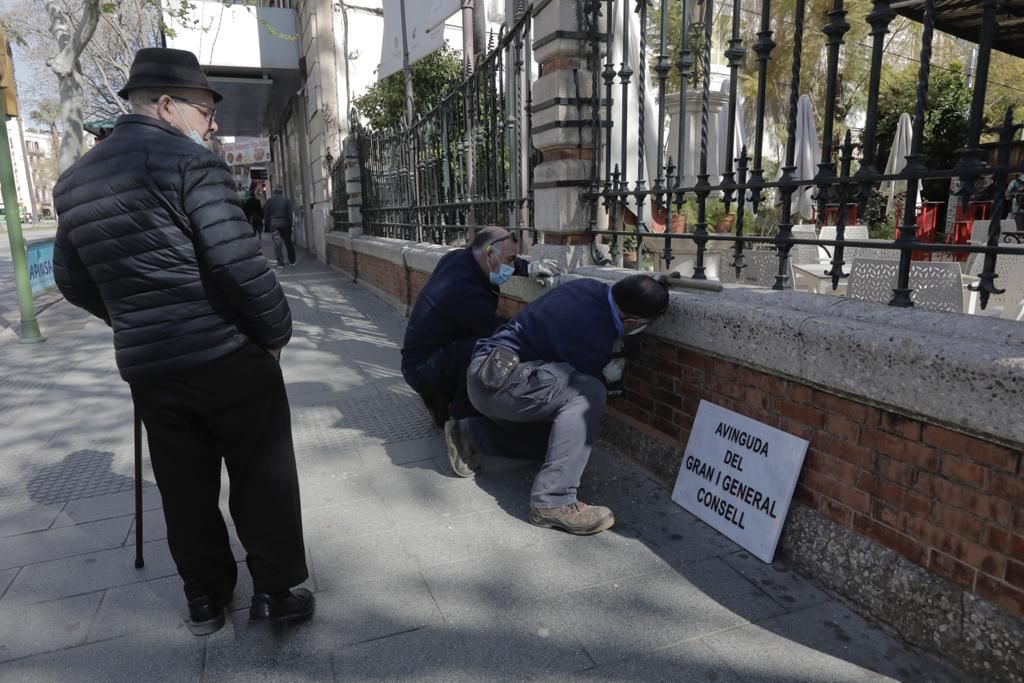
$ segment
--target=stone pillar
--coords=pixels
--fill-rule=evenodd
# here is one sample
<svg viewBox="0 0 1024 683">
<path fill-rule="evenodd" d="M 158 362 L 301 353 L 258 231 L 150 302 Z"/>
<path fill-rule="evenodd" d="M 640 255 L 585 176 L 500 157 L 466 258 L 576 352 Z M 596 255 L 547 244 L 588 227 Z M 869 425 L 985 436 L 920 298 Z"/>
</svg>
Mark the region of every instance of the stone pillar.
<svg viewBox="0 0 1024 683">
<path fill-rule="evenodd" d="M 363 227 L 361 210 L 363 202 L 362 191 L 362 169 L 360 161 L 358 138 L 356 134 L 350 134 L 343 140 L 342 151 L 342 162 L 344 166 L 345 188 L 338 188 L 334 191 L 345 191 L 347 195 L 347 202 L 349 218 L 349 235 L 354 237 L 363 234 Z"/>
<path fill-rule="evenodd" d="M 590 46 L 584 36 L 586 24 L 583 14 L 586 4 L 575 0 L 550 0 L 534 15 L 533 50 L 541 75 L 533 85 L 532 142 L 541 155 L 541 162 L 534 170 L 534 226 L 544 234 L 546 245 L 589 245 L 593 237 L 587 233 L 590 217 L 589 206 L 580 195 L 589 188 L 592 156 L 591 102 L 592 78 L 588 55 Z M 532 253 L 545 252 L 544 257 L 555 256 L 550 250 L 534 248 Z M 568 258 L 573 262 L 580 261 L 569 253 Z"/>
<path fill-rule="evenodd" d="M 702 90 L 688 88 L 686 102 L 686 140 L 684 164 L 684 186 L 689 187 L 695 185 L 700 165 L 702 104 L 703 96 Z M 709 95 L 708 144 L 708 166 L 709 182 L 712 186 L 721 184 L 721 136 L 727 133 L 719 130 L 719 113 L 728 106 L 728 94 L 712 90 Z M 665 101 L 666 112 L 670 120 L 670 124 L 666 146 L 666 157 L 671 156 L 678 168 L 678 143 L 680 131 L 679 116 L 680 92 L 666 94 Z M 720 191 L 711 196 L 720 196 Z M 738 155 L 740 150 L 736 149 L 734 153 Z"/>
</svg>

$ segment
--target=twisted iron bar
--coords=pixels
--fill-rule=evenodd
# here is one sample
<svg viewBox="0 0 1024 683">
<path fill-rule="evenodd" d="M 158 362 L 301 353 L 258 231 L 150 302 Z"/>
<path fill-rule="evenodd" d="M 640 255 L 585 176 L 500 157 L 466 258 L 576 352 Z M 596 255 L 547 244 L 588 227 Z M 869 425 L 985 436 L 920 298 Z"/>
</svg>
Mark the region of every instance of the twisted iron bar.
<svg viewBox="0 0 1024 683">
<path fill-rule="evenodd" d="M 753 167 L 750 176 L 751 201 L 754 213 L 759 211 L 764 185 L 764 175 L 762 161 L 766 103 L 767 69 L 771 53 L 776 46 L 770 26 L 771 0 L 762 0 L 760 29 L 758 33 L 758 39 L 753 48 L 757 55 L 758 67 L 758 78 L 755 125 L 755 133 Z"/>
<path fill-rule="evenodd" d="M 915 173 L 926 171 L 921 160 L 921 151 L 933 38 L 935 4 L 934 0 L 925 0 L 920 63 L 916 92 L 915 120 L 913 126 L 913 137 L 911 145 L 911 152 L 907 157 L 908 166 Z M 896 241 L 902 246 L 897 277 L 897 282 L 890 305 L 901 307 L 910 307 L 914 306 L 911 296 L 912 290 L 909 285 L 909 276 L 912 254 L 911 246 L 916 242 L 916 211 L 919 183 L 916 177 L 908 180 L 903 212 L 903 224 L 900 228 Z"/>
<path fill-rule="evenodd" d="M 850 30 L 851 26 L 845 19 L 847 14 L 843 0 L 834 0 L 832 9 L 828 13 L 830 20 L 822 29 L 828 40 L 826 87 L 821 159 L 815 181 L 818 187 L 818 204 L 817 213 L 819 225 L 823 223 L 832 183 L 835 177 L 835 164 L 833 160 L 833 133 L 837 95 L 838 67 L 839 57 L 844 35 Z"/>
<path fill-rule="evenodd" d="M 797 109 L 799 96 L 802 44 L 804 24 L 805 0 L 797 0 L 794 12 L 794 35 L 787 131 L 786 156 L 780 185 L 782 204 L 782 212 L 776 237 L 776 244 L 779 251 L 779 267 L 773 289 L 780 290 L 785 289 L 789 283 L 788 266 L 789 253 L 792 246 L 792 197 L 797 188 L 794 184 Z"/>
<path fill-rule="evenodd" d="M 730 88 L 728 118 L 726 137 L 725 167 L 722 178 L 723 202 L 726 214 L 728 214 L 736 186 L 733 160 L 736 130 L 736 119 L 738 103 L 738 70 L 746 56 L 747 52 L 742 46 L 740 35 L 741 9 L 741 0 L 733 0 L 732 32 L 728 47 L 724 53 L 730 69 Z"/>
<path fill-rule="evenodd" d="M 706 279 L 704 260 L 707 241 L 707 199 L 711 191 L 708 170 L 708 140 L 710 97 L 710 68 L 703 68 L 701 119 L 700 157 L 695 194 L 697 196 L 698 208 L 697 222 L 693 237 L 697 247 L 693 279 Z M 704 32 L 703 59 L 705 65 L 710 64 L 713 11 L 713 0 L 703 0 L 705 10 L 703 28 Z"/>
<path fill-rule="evenodd" d="M 646 79 L 647 75 L 646 58 L 646 40 L 647 10 L 651 0 L 637 0 L 636 11 L 639 15 L 640 27 L 639 40 L 638 97 L 638 161 L 637 180 L 634 187 L 635 191 L 637 232 L 637 250 L 636 269 L 641 270 L 643 247 L 642 243 L 643 235 L 647 229 L 643 216 L 644 203 L 646 195 L 645 142 L 646 96 Z M 626 27 L 623 33 L 629 33 Z"/>
</svg>

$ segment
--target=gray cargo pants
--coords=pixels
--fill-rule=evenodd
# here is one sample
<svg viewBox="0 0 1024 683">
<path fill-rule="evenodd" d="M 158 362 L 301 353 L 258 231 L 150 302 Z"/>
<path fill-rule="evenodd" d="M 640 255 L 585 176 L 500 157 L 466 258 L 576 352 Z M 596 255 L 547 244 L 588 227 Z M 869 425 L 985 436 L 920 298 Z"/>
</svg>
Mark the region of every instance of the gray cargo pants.
<svg viewBox="0 0 1024 683">
<path fill-rule="evenodd" d="M 500 423 L 551 423 L 551 428 L 545 460 L 533 484 L 530 506 L 544 508 L 560 507 L 577 501 L 577 490 L 597 434 L 606 400 L 606 389 L 601 381 L 588 375 L 576 372 L 568 363 L 523 362 L 512 373 L 502 388 L 496 391 L 487 390 L 478 379 L 478 371 L 484 360 L 483 356 L 472 359 L 467 375 L 468 395 L 475 408 L 484 415 Z"/>
</svg>

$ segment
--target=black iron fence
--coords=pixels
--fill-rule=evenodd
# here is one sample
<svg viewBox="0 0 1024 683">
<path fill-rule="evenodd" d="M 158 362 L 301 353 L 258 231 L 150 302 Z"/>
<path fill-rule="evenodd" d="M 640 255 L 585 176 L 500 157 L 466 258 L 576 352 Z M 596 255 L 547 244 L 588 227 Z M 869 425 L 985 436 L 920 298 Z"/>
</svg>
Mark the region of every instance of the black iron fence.
<svg viewBox="0 0 1024 683">
<path fill-rule="evenodd" d="M 348 201 L 348 190 L 346 180 L 345 160 L 343 156 L 334 163 L 330 170 L 333 224 L 332 231 L 347 231 L 351 225 Z"/>
<path fill-rule="evenodd" d="M 791 23 L 793 45 L 784 152 L 779 177 L 770 179 L 765 158 L 767 73 L 775 48 L 771 0 L 744 3 L 740 0 L 662 0 L 656 15 L 652 1 L 587 0 L 585 7 L 592 79 L 593 173 L 586 196 L 590 203 L 590 228 L 608 249 L 611 262 L 622 265 L 625 252 L 636 250 L 636 267 L 672 265 L 686 240 L 694 245 L 692 276 L 705 279 L 709 242 L 732 242 L 720 265 L 740 279 L 751 251 L 768 248 L 777 254 L 776 289 L 790 288 L 790 255 L 798 245 L 825 245 L 831 257 L 826 272 L 834 289 L 849 275 L 845 259 L 853 248 L 897 251 L 900 259 L 891 305 L 912 306 L 911 258 L 979 253 L 976 289 L 983 308 L 992 294 L 1002 294 L 996 283 L 1001 254 L 1024 255 L 1024 249 L 1005 240 L 1021 238 L 1006 219 L 1006 185 L 1024 169 L 1021 159 L 1009 156 L 1014 134 L 1021 128 L 1008 110 L 1004 120 L 986 130 L 983 117 L 988 73 L 1000 3 L 990 0 L 957 3 L 957 12 L 973 13 L 980 22 L 977 65 L 967 128 L 967 143 L 953 168 L 927 168 L 920 151 L 931 77 L 933 37 L 937 19 L 936 0 L 897 3 L 875 0 L 866 20 L 870 27 L 870 69 L 866 97 L 866 123 L 856 142 L 848 129 L 843 143 L 834 143 L 840 57 L 849 47 L 843 40 L 850 28 L 843 0 L 833 0 L 822 25 L 807 25 L 805 0 L 796 0 L 795 12 L 783 19 Z M 903 171 L 885 175 L 875 157 L 882 67 L 886 36 L 900 6 L 914 4 L 922 23 L 912 142 Z M 982 243 L 928 242 L 919 239 L 919 190 L 923 180 L 951 180 L 955 200 L 966 210 L 986 183 L 992 199 L 987 237 Z M 805 31 L 824 32 L 826 72 L 820 162 L 812 179 L 796 178 L 796 134 L 802 60 L 821 57 L 803 52 Z M 848 223 L 862 219 L 881 182 L 906 182 L 895 239 L 884 241 L 849 238 Z M 722 48 L 729 78 L 724 154 L 719 174 L 708 171 L 715 141 L 710 140 L 711 52 L 715 34 L 729 36 Z M 750 49 L 755 55 L 756 98 L 753 104 L 753 139 L 743 148 L 735 149 L 739 80 Z M 793 196 L 807 186 L 813 187 L 818 227 L 828 215 L 835 226 L 835 239 L 794 233 Z M 687 131 L 685 87 L 676 111 L 668 112 L 665 93 L 675 85 L 691 83 L 699 66 L 694 96 L 699 102 L 699 130 Z M 758 6 L 760 25 L 752 46 L 741 40 L 742 14 Z M 734 218 L 730 233 L 711 232 L 709 212 L 712 202 Z M 771 203 L 779 207 L 770 231 L 755 231 L 750 219 Z M 678 146 L 666 149 L 666 113 L 676 118 Z M 685 211 L 696 217 L 685 230 L 674 235 L 670 228 Z M 645 135 L 645 121 L 654 112 L 657 140 L 653 150 Z M 670 55 L 666 46 L 672 34 L 680 36 L 679 51 Z M 997 139 L 984 151 L 983 135 Z M 627 29 L 638 18 L 639 34 Z M 646 36 L 655 34 L 654 47 L 649 49 Z M 668 25 L 671 16 L 679 17 L 679 27 Z"/>
<path fill-rule="evenodd" d="M 532 228 L 532 171 L 534 163 L 530 138 L 532 64 L 531 41 L 531 12 L 529 8 L 510 31 L 501 33 L 493 50 L 475 65 L 473 73 L 443 99 L 440 105 L 416 121 L 413 126 L 379 134 L 359 133 L 359 141 L 365 194 L 362 208 L 365 232 L 372 235 L 446 244 L 464 242 L 469 231 L 484 226 L 499 226 L 522 232 Z"/>
</svg>

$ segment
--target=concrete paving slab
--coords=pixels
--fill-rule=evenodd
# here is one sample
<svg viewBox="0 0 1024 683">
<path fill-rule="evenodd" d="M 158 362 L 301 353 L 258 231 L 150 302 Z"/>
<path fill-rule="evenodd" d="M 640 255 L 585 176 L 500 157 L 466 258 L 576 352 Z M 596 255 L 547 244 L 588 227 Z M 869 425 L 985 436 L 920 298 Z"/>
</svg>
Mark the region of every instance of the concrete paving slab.
<svg viewBox="0 0 1024 683">
<path fill-rule="evenodd" d="M 53 523 L 54 528 L 69 526 L 95 521 L 126 516 L 133 516 L 135 503 L 134 492 L 128 491 L 119 493 L 69 501 Z M 149 481 L 150 485 L 143 488 L 143 503 L 144 523 L 153 517 L 162 517 L 160 494 L 154 483 Z"/>
<path fill-rule="evenodd" d="M 19 572 L 21 568 L 11 568 L 11 569 L 0 571 L 0 600 L 10 584 Z"/>
<path fill-rule="evenodd" d="M 860 683 L 870 681 L 887 681 L 892 679 L 869 669 L 822 651 L 814 647 L 791 642 L 757 625 L 747 625 L 705 640 L 715 653 L 729 662 L 729 666 L 742 680 L 752 683 L 820 683 L 825 680 L 834 683 Z"/>
<path fill-rule="evenodd" d="M 737 579 L 737 575 L 719 560 L 712 560 L 688 568 L 681 572 L 673 569 L 631 578 L 616 580 L 581 591 L 560 596 L 552 601 L 566 615 L 572 615 L 572 624 L 578 638 L 598 664 L 611 662 L 689 639 L 713 633 L 749 622 L 756 622 L 783 612 L 781 608 L 753 585 Z"/>
<path fill-rule="evenodd" d="M 482 681 L 497 677 L 509 680 L 528 680 L 544 676 L 563 676 L 592 666 L 591 660 L 555 617 L 553 621 L 521 620 L 511 618 L 489 623 L 483 629 L 479 623 L 461 622 L 429 627 L 342 649 L 333 654 L 333 666 L 338 680 L 352 680 Z"/>
<path fill-rule="evenodd" d="M 440 455 L 446 457 L 446 447 L 443 435 L 439 431 L 435 434 L 414 440 L 385 443 L 377 445 L 366 445 L 358 448 L 360 456 L 370 469 L 382 464 L 403 465 L 430 459 Z"/>
<path fill-rule="evenodd" d="M 829 655 L 899 680 L 910 681 L 934 681 L 940 683 L 966 680 L 964 675 L 929 655 L 910 647 L 868 622 L 842 603 L 831 601 L 761 622 L 759 626 L 791 643 L 804 645 Z M 719 651 L 718 641 L 710 638 L 709 643 Z"/>
<path fill-rule="evenodd" d="M 349 538 L 376 534 L 396 528 L 388 513 L 386 505 L 380 497 L 370 497 L 358 501 L 334 505 L 303 509 L 303 529 L 306 543 L 310 545 L 326 544 Z"/>
<path fill-rule="evenodd" d="M 424 568 L 484 556 L 500 548 L 491 537 L 488 531 L 488 520 L 471 513 L 467 515 L 454 516 L 433 520 L 420 525 L 402 527 L 399 531 L 401 542 L 407 553 L 415 559 L 420 568 Z"/>
<path fill-rule="evenodd" d="M 13 607 L 53 600 L 67 596 L 119 586 L 171 575 L 176 571 L 165 541 L 155 541 L 144 544 L 145 568 L 135 570 L 134 563 L 135 551 L 133 546 L 34 564 L 23 569 L 0 600 L 0 614 Z"/>
<path fill-rule="evenodd" d="M 156 510 L 144 511 L 143 518 L 143 542 L 148 542 L 167 538 L 167 533 L 166 524 L 162 509 L 154 509 Z M 135 518 L 132 516 L 129 530 L 125 538 L 123 545 L 128 546 L 130 545 L 134 547 L 135 539 Z M 224 520 L 230 524 L 230 519 L 226 516 Z"/>
<path fill-rule="evenodd" d="M 564 593 L 574 592 L 604 582 L 632 577 L 666 569 L 665 563 L 655 556 L 636 552 L 640 549 L 636 543 L 610 533 L 589 537 L 575 537 L 549 530 L 551 540 L 538 546 L 514 550 L 499 550 L 485 557 L 423 569 L 423 574 L 443 614 L 448 618 L 467 613 L 486 613 L 498 619 L 508 605 L 540 600 L 547 600 Z"/>
<path fill-rule="evenodd" d="M 250 624 L 247 612 L 240 611 L 230 614 L 226 626 L 218 632 L 206 638 L 205 680 L 218 681 L 262 682 L 322 681 L 332 680 L 331 656 L 313 636 L 316 620 L 296 625 L 276 627 L 266 624 Z"/>
<path fill-rule="evenodd" d="M 725 659 L 719 656 L 702 641 L 695 640 L 647 652 L 639 656 L 592 668 L 565 678 L 550 678 L 540 679 L 554 683 L 559 680 L 580 683 L 594 683 L 612 681 L 642 681 L 646 683 L 675 683 L 693 681 L 704 681 L 716 683 L 742 683 L 742 679 L 730 669 Z"/>
<path fill-rule="evenodd" d="M 461 479 L 441 472 L 433 459 L 391 469 L 388 477 L 376 477 L 372 486 L 388 505 L 389 513 L 398 526 L 418 525 L 431 518 L 444 518 L 494 509 L 498 506 L 494 497 L 483 491 L 471 479 Z"/>
<path fill-rule="evenodd" d="M 172 633 L 182 631 L 191 635 L 184 624 L 187 614 L 186 603 L 180 578 L 175 575 L 163 578 L 112 588 L 106 591 L 89 634 L 89 641 L 101 641 L 156 630 Z"/>
<path fill-rule="evenodd" d="M 26 657 L 77 645 L 85 642 L 91 624 L 102 596 L 100 591 L 88 594 L 0 612 L 0 662 Z M 0 679 L 7 675 L 0 668 Z"/>
<path fill-rule="evenodd" d="M 371 476 L 362 470 L 349 470 L 346 466 L 326 465 L 309 466 L 303 458 L 298 465 L 300 493 L 303 509 L 312 509 L 356 502 L 377 496 L 371 485 Z M 360 469 L 363 462 L 357 458 Z"/>
<path fill-rule="evenodd" d="M 741 551 L 721 557 L 727 564 L 755 584 L 778 604 L 788 611 L 798 611 L 812 606 L 830 601 L 832 598 L 807 580 L 785 567 L 783 563 L 777 561 L 769 565 L 745 551 Z"/>
<path fill-rule="evenodd" d="M 396 577 L 386 576 L 355 586 L 316 593 L 317 604 L 316 625 L 313 636 L 325 651 L 334 652 L 345 646 L 365 642 L 411 631 L 430 625 L 441 623 L 442 618 L 424 580 L 418 573 L 412 572 Z"/>
<path fill-rule="evenodd" d="M 0 569 L 15 567 L 117 547 L 121 545 L 130 524 L 129 518 L 115 518 L 68 527 L 32 532 L 0 539 Z"/>
<path fill-rule="evenodd" d="M 310 547 L 311 571 L 318 591 L 333 591 L 379 579 L 382 575 L 401 576 L 419 571 L 415 559 L 406 552 L 397 530 L 391 530 L 383 533 L 346 539 Z"/>
<path fill-rule="evenodd" d="M 0 538 L 45 530 L 51 527 L 60 514 L 64 504 L 42 505 L 34 504 L 26 501 L 17 506 L 13 505 L 5 509 L 0 506 Z"/>
<path fill-rule="evenodd" d="M 73 681 L 77 683 L 135 683 L 142 680 L 148 683 L 197 683 L 202 680 L 204 641 L 187 634 L 160 634 L 149 632 L 128 637 L 75 647 L 0 665 L 0 679 L 25 683 L 52 683 L 56 681 Z"/>
</svg>

